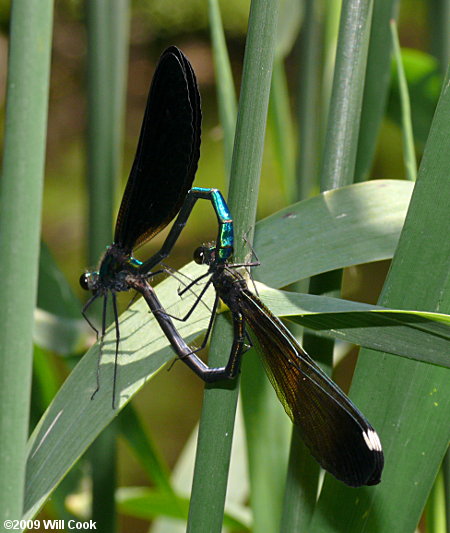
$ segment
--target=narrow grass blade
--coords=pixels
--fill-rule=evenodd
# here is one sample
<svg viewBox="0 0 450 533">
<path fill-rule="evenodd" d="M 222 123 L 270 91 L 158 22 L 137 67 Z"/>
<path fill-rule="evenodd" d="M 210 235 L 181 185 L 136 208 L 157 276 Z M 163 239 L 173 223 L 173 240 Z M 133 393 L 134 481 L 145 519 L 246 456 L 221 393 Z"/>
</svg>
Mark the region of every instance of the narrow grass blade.
<svg viewBox="0 0 450 533">
<path fill-rule="evenodd" d="M 180 503 L 179 507 L 174 506 L 173 501 L 165 491 L 161 492 L 146 488 L 132 487 L 118 489 L 117 495 L 119 510 L 124 514 L 135 517 L 150 520 L 160 517 L 170 518 L 174 518 L 185 521 L 188 515 L 189 503 L 189 499 L 185 497 L 177 496 Z M 250 533 L 248 521 L 236 515 L 225 513 L 224 518 L 224 526 L 229 531 L 235 531 L 239 533 Z"/>
<path fill-rule="evenodd" d="M 402 48 L 401 55 L 411 102 L 411 116 L 415 142 L 420 144 L 421 148 L 425 145 L 430 129 L 433 117 L 439 97 L 442 81 L 437 61 L 430 55 L 418 50 Z M 401 97 L 399 91 L 399 83 L 396 69 L 392 69 L 392 81 L 386 116 L 401 127 L 402 116 L 401 111 Z"/>
<path fill-rule="evenodd" d="M 93 0 L 86 3 L 88 44 L 88 179 L 89 200 L 88 205 L 89 214 L 88 227 L 88 256 L 89 264 L 95 264 L 111 240 L 111 229 L 113 217 L 115 195 L 121 162 L 121 152 L 126 80 L 129 15 L 129 0 L 114 0 L 110 2 L 103 0 Z M 116 517 L 114 509 L 114 491 L 116 480 L 115 441 L 116 437 L 114 427 L 110 427 L 99 438 L 88 454 L 92 464 L 93 483 L 92 496 L 92 518 L 97 523 L 100 532 L 113 533 L 116 529 Z"/>
<path fill-rule="evenodd" d="M 135 454 L 138 460 L 145 470 L 157 489 L 176 499 L 175 494 L 170 481 L 170 472 L 168 467 L 159 455 L 155 445 L 150 438 L 138 414 L 134 409 L 131 404 L 128 404 L 118 418 L 118 429 L 126 441 Z"/>
<path fill-rule="evenodd" d="M 323 45 L 321 41 L 323 34 L 323 17 L 320 3 L 313 0 L 304 1 L 305 13 L 298 46 L 299 67 L 297 75 L 297 92 L 296 99 L 298 130 L 297 166 L 296 164 L 298 200 L 305 199 L 312 195 L 313 188 L 318 186 L 319 177 L 318 172 L 322 118 L 323 112 L 319 104 L 321 87 L 320 83 L 322 74 L 321 57 Z"/>
<path fill-rule="evenodd" d="M 321 173 L 321 190 L 329 190 L 353 183 L 359 130 L 361 108 L 363 95 L 373 2 L 369 0 L 364 2 L 349 1 L 343 3 L 341 15 L 332 92 L 331 96 Z"/>
<path fill-rule="evenodd" d="M 272 135 L 276 162 L 283 192 L 287 203 L 291 203 L 298 197 L 295 176 L 294 137 L 294 130 L 291 118 L 289 97 L 287 87 L 287 81 L 282 58 L 278 57 L 274 61 L 269 110 L 269 120 L 272 126 Z"/>
<path fill-rule="evenodd" d="M 274 54 L 278 3 L 274 0 L 253 0 L 251 4 L 245 57 L 230 181 L 229 204 L 235 223 L 236 261 L 244 259 L 244 234 L 251 243 L 256 212 L 257 197 L 262 158 L 273 58 Z M 199 434 L 196 463 L 187 531 L 198 533 L 221 531 L 234 420 L 239 384 L 237 379 L 235 383 L 206 388 Z M 230 328 L 215 328 L 212 338 L 209 358 L 211 365 L 220 366 L 228 355 L 221 347 L 231 345 Z"/>
<path fill-rule="evenodd" d="M 215 72 L 217 83 L 217 93 L 220 121 L 221 125 L 223 129 L 225 161 L 227 176 L 229 176 L 231 169 L 232 154 L 235 130 L 237 109 L 236 98 L 230 62 L 227 50 L 218 0 L 208 0 L 208 10 L 210 23 Z"/>
<path fill-rule="evenodd" d="M 414 148 L 414 138 L 412 126 L 411 111 L 408 89 L 407 83 L 402 61 L 400 45 L 395 21 L 392 19 L 390 24 L 393 43 L 394 55 L 396 60 L 398 75 L 400 98 L 401 96 L 402 117 L 403 152 L 407 178 L 412 181 L 416 181 L 417 175 L 416 160 Z"/>
</svg>

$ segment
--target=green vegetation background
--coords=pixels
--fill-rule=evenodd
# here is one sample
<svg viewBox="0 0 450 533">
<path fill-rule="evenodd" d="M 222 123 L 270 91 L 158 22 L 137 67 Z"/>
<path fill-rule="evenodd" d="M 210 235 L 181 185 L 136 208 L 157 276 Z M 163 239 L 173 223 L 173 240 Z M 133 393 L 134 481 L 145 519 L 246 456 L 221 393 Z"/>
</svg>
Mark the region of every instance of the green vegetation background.
<svg viewBox="0 0 450 533">
<path fill-rule="evenodd" d="M 55 14 L 43 221 L 43 238 L 78 297 L 85 298 L 78 286 L 79 275 L 87 265 L 85 243 L 86 227 L 85 138 L 86 116 L 85 83 L 86 34 L 82 17 L 81 2 L 66 0 L 55 3 Z M 182 2 L 163 0 L 148 3 L 141 0 L 133 3 L 130 42 L 122 183 L 117 197 L 119 201 L 133 158 L 148 90 L 155 62 L 164 48 L 172 43 L 178 45 L 191 60 L 198 78 L 202 98 L 203 120 L 201 157 L 195 185 L 226 189 L 226 181 L 222 139 L 216 104 L 216 90 L 205 7 L 202 1 Z M 136 398 L 133 403 L 151 428 L 157 445 L 170 465 L 174 464 L 199 416 L 203 384 L 182 365 L 176 363 L 170 372 L 161 372 Z M 377 154 L 371 175 L 377 178 L 404 178 L 401 131 L 396 122 L 396 108 L 392 103 L 389 118 L 383 122 Z M 237 89 L 240 80 L 249 2 L 240 0 L 222 2 L 222 13 Z M 267 132 L 257 218 L 262 218 L 286 205 L 279 168 L 273 155 L 270 124 Z M 385 262 L 345 271 L 343 296 L 375 304 L 388 267 Z M 429 30 L 423 1 L 411 0 L 401 2 L 399 25 L 402 46 L 430 51 Z M 191 260 L 192 251 L 198 244 L 214 238 L 214 232 L 205 234 L 205 227 L 213 229 L 209 209 L 200 209 L 196 211 L 170 259 L 171 266 L 178 267 Z M 118 486 L 144 485 L 147 479 L 128 449 L 120 443 Z M 6 66 L 8 6 L 6 1 L 0 8 L 0 21 L 2 29 L 0 36 L 0 114 L 4 116 L 4 89 Z M 146 257 L 157 248 L 164 237 L 160 236 L 138 252 L 138 256 Z M 293 60 L 292 54 L 285 62 L 289 85 L 293 88 L 297 81 L 290 68 Z M 351 377 L 351 368 L 338 368 L 341 385 L 347 386 Z M 130 520 L 126 526 L 144 532 L 143 523 Z M 63 380 L 65 372 L 55 356 L 55 361 Z M 421 132 L 428 128 L 425 116 Z M 121 300 L 123 307 L 127 302 L 127 298 Z"/>
</svg>

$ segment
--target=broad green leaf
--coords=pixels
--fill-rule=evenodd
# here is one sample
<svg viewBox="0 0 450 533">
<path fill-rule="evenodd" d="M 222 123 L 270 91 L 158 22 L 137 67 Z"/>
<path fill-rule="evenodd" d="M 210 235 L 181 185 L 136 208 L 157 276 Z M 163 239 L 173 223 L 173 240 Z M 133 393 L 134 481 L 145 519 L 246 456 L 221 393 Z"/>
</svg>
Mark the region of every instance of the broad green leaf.
<svg viewBox="0 0 450 533">
<path fill-rule="evenodd" d="M 377 180 L 369 182 L 361 183 L 326 192 L 307 200 L 292 205 L 268 217 L 257 224 L 254 244 L 255 252 L 262 264 L 253 271 L 255 278 L 270 286 L 279 288 L 319 273 L 358 264 L 391 258 L 394 252 L 403 223 L 413 186 L 410 182 L 396 180 Z"/>
<path fill-rule="evenodd" d="M 265 288 L 263 287 L 260 293 L 262 299 L 272 312 L 323 334 L 367 347 L 442 366 L 450 367 L 450 316 L 437 313 L 385 309 L 383 307 L 322 296 L 295 293 Z"/>
</svg>

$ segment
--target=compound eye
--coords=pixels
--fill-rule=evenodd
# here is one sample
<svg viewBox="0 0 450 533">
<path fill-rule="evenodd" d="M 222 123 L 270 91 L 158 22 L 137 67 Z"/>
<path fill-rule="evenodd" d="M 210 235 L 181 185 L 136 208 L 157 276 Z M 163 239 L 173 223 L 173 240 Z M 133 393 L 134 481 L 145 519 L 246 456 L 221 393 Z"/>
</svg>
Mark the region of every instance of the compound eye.
<svg viewBox="0 0 450 533">
<path fill-rule="evenodd" d="M 193 257 L 195 262 L 200 265 L 204 264 L 205 258 L 204 247 L 198 247 L 194 252 Z"/>
<path fill-rule="evenodd" d="M 89 275 L 86 273 L 85 273 L 80 276 L 79 281 L 80 285 L 83 289 L 87 291 L 90 290 L 89 285 Z"/>
</svg>

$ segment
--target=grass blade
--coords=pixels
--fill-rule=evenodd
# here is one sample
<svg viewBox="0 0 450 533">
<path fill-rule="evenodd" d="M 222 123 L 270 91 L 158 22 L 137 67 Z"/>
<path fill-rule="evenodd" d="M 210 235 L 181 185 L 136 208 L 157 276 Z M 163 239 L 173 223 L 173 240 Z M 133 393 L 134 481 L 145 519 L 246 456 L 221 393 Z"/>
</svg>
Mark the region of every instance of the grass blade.
<svg viewBox="0 0 450 533">
<path fill-rule="evenodd" d="M 229 196 L 229 206 L 234 215 L 235 226 L 236 260 L 242 260 L 244 256 L 243 234 L 251 241 L 256 211 L 257 196 L 262 159 L 271 74 L 275 43 L 277 12 L 277 1 L 253 0 L 251 4 L 247 41 L 232 163 Z M 238 379 L 234 383 L 206 388 L 201 419 L 188 526 L 187 530 L 195 533 L 220 531 L 222 525 L 230 452 L 238 390 Z M 209 359 L 211 365 L 220 366 L 228 355 L 221 347 L 231 345 L 230 327 L 221 329 L 219 324 L 212 337 Z"/>
<path fill-rule="evenodd" d="M 218 93 L 217 97 L 219 110 L 220 122 L 223 129 L 225 161 L 227 176 L 229 176 L 231 169 L 232 153 L 236 122 L 237 106 L 232 74 L 225 39 L 218 0 L 208 0 L 208 7 L 212 40 L 216 80 L 221 80 L 216 84 Z"/>
<path fill-rule="evenodd" d="M 122 131 L 125 99 L 129 15 L 128 0 L 115 0 L 108 2 L 101 0 L 94 0 L 87 3 L 88 57 L 88 186 L 89 193 L 88 248 L 89 264 L 95 264 L 111 240 L 111 227 L 113 216 L 115 195 L 121 162 Z M 89 458 L 92 464 L 93 481 L 92 496 L 92 518 L 98 525 L 99 531 L 110 533 L 116 531 L 115 494 L 116 472 L 116 432 L 114 426 L 109 426 L 90 449 Z"/>
<path fill-rule="evenodd" d="M 0 309 L 0 393 L 1 407 L 0 430 L 0 469 L 1 473 L 0 490 L 0 510 L 1 524 L 7 518 L 17 520 L 22 513 L 25 472 L 25 449 L 28 432 L 29 405 L 31 393 L 33 314 L 36 302 L 38 273 L 39 245 L 45 153 L 50 63 L 53 7 L 51 0 L 19 0 L 11 4 L 11 20 L 9 49 L 4 154 L 2 178 L 0 182 L 0 244 L 2 252 L 0 264 L 3 303 Z"/>
<path fill-rule="evenodd" d="M 376 349 L 441 366 L 450 367 L 450 316 L 445 314 L 391 309 L 319 295 L 301 294 L 271 289 L 264 286 L 258 287 L 261 297 L 272 312 L 316 331 L 320 334 Z"/>
<path fill-rule="evenodd" d="M 390 24 L 393 43 L 394 55 L 396 60 L 398 75 L 400 98 L 402 109 L 402 123 L 403 145 L 404 160 L 405 164 L 407 178 L 412 181 L 416 181 L 417 177 L 416 158 L 414 148 L 414 138 L 412 126 L 411 111 L 408 89 L 405 73 L 402 61 L 400 45 L 395 21 L 392 19 Z"/>
</svg>

